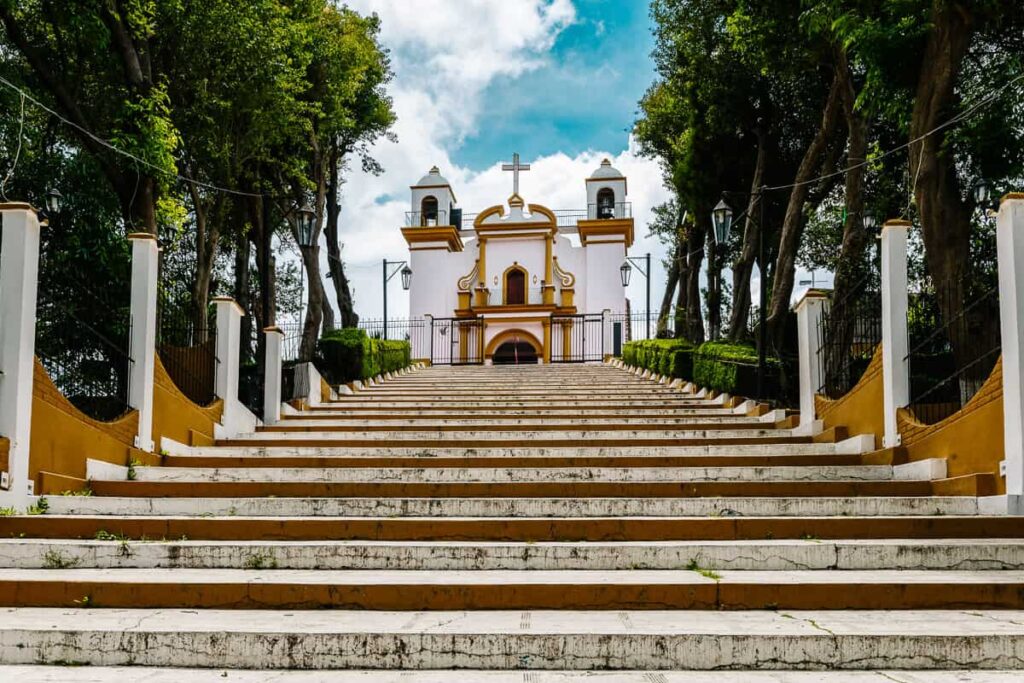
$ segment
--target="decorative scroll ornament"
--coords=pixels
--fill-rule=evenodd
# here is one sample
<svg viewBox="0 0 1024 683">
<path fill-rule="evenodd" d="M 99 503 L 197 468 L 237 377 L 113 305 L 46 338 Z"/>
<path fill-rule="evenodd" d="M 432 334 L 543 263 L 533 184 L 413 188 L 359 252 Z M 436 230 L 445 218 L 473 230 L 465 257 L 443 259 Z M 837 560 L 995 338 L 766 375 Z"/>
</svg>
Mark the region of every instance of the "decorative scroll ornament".
<svg viewBox="0 0 1024 683">
<path fill-rule="evenodd" d="M 558 280 L 563 288 L 570 288 L 574 286 L 576 281 L 575 275 L 561 268 L 556 257 L 552 257 L 553 265 L 553 271 L 555 276 Z"/>
<path fill-rule="evenodd" d="M 459 292 L 469 292 L 476 281 L 479 270 L 479 260 L 476 260 L 473 268 L 469 273 L 458 280 L 457 284 Z"/>
</svg>

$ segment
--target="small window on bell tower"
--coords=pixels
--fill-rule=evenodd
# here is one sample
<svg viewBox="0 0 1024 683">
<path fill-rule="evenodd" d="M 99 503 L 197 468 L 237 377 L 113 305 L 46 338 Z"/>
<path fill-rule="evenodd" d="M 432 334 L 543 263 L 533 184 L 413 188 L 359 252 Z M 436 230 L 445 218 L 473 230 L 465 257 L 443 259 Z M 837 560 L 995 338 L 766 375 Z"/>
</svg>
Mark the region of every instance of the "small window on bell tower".
<svg viewBox="0 0 1024 683">
<path fill-rule="evenodd" d="M 438 225 L 438 213 L 439 207 L 437 198 L 432 196 L 428 196 L 423 198 L 421 205 L 421 226 L 434 226 Z"/>
<path fill-rule="evenodd" d="M 597 195 L 597 217 L 601 219 L 615 218 L 615 195 L 613 190 L 609 188 L 602 188 Z"/>
</svg>

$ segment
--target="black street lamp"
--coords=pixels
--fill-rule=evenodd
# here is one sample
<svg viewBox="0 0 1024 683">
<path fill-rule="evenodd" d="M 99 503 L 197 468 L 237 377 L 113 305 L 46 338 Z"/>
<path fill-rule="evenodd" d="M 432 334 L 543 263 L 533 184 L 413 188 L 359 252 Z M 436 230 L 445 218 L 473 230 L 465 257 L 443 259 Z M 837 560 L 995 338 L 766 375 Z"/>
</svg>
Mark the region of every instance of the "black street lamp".
<svg viewBox="0 0 1024 683">
<path fill-rule="evenodd" d="M 620 277 L 624 288 L 628 286 L 631 278 L 632 268 L 630 264 L 636 265 L 640 272 L 645 277 L 646 283 L 646 317 L 647 339 L 651 339 L 651 254 L 647 253 L 644 257 L 631 257 L 627 256 L 625 261 L 620 268 Z"/>
<path fill-rule="evenodd" d="M 720 224 L 725 230 L 721 233 L 725 238 L 733 223 L 732 210 L 724 200 L 724 196 L 729 195 L 742 196 L 757 201 L 759 212 L 758 226 L 759 226 L 758 252 L 756 261 L 760 275 L 758 323 L 758 361 L 756 379 L 756 399 L 764 398 L 764 381 L 766 366 L 767 324 L 767 278 L 765 272 L 766 255 L 765 250 L 766 239 L 764 217 L 764 200 L 768 187 L 763 186 L 753 193 L 737 192 L 723 192 L 723 198 L 713 210 L 712 218 L 718 243 L 722 244 L 725 240 L 718 237 Z M 736 218 L 737 222 L 747 214 L 746 210 Z"/>
<path fill-rule="evenodd" d="M 63 197 L 59 190 L 55 188 L 51 188 L 46 194 L 45 203 L 48 213 L 55 215 L 60 213 L 62 206 Z"/>
<path fill-rule="evenodd" d="M 412 270 L 406 261 L 389 261 L 385 258 L 382 263 L 383 315 L 383 323 L 382 338 L 387 340 L 387 306 L 388 282 L 400 273 L 403 290 L 408 291 L 410 287 L 411 283 Z M 388 266 L 396 266 L 389 274 Z"/>
<path fill-rule="evenodd" d="M 309 205 L 305 203 L 301 208 L 297 210 L 297 219 L 296 223 L 297 231 L 297 241 L 300 247 L 307 248 L 313 246 L 313 239 L 315 220 L 315 213 Z"/>
<path fill-rule="evenodd" d="M 713 233 L 716 245 L 720 247 L 724 246 L 727 242 L 729 233 L 733 222 L 733 210 L 722 198 L 712 211 Z"/>
<path fill-rule="evenodd" d="M 998 211 L 998 201 L 994 200 L 991 187 L 985 179 L 979 179 L 974 184 L 972 188 L 972 195 L 976 206 L 983 209 L 987 213 L 994 213 Z"/>
</svg>

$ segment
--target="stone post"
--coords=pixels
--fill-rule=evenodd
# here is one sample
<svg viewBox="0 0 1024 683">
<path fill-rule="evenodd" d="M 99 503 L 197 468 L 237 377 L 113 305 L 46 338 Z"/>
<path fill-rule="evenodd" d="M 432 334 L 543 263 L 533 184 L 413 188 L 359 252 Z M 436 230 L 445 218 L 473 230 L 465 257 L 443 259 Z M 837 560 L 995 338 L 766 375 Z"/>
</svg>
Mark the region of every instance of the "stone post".
<svg viewBox="0 0 1024 683">
<path fill-rule="evenodd" d="M 1024 369 L 1021 364 L 1024 351 L 1024 192 L 1004 196 L 1000 206 L 997 222 L 997 247 L 1001 334 L 1004 431 L 1004 461 L 1006 481 L 1006 512 L 1013 514 L 1024 514 Z"/>
<path fill-rule="evenodd" d="M 240 357 L 240 328 L 241 318 L 245 315 L 243 310 L 231 297 L 217 297 L 212 300 L 216 310 L 216 331 L 217 359 L 215 390 L 217 397 L 225 401 L 229 399 L 237 400 L 238 392 Z"/>
<path fill-rule="evenodd" d="M 264 425 L 273 425 L 280 421 L 281 414 L 282 380 L 282 345 L 284 334 L 279 327 L 269 327 L 264 329 L 265 339 L 265 363 L 263 419 Z"/>
<path fill-rule="evenodd" d="M 36 211 L 29 204 L 19 203 L 0 204 L 0 219 L 2 223 L 2 252 L 0 256 L 0 380 L 0 435 L 9 439 L 9 460 L 7 470 L 6 491 L 0 492 L 0 499 L 5 500 L 5 506 L 27 507 L 29 496 L 34 494 L 34 482 L 29 479 L 29 461 L 34 369 L 34 352 L 39 256 L 40 225 Z"/>
<path fill-rule="evenodd" d="M 883 226 L 881 236 L 881 261 L 883 396 L 884 426 L 883 446 L 896 448 L 901 442 L 896 419 L 897 409 L 909 404 L 909 377 L 907 323 L 908 297 L 907 260 L 907 236 L 911 223 L 903 220 L 889 220 Z"/>
<path fill-rule="evenodd" d="M 131 336 L 130 345 L 132 362 L 130 374 L 129 405 L 139 412 L 139 423 L 135 446 L 150 453 L 154 450 L 153 435 L 153 408 L 156 335 L 157 282 L 159 249 L 155 236 L 149 233 L 135 233 L 128 236 L 132 246 L 131 295 L 130 309 L 131 315 Z"/>
<path fill-rule="evenodd" d="M 828 309 L 829 303 L 826 292 L 818 289 L 809 289 L 794 307 L 797 315 L 799 381 L 799 399 L 800 419 L 798 431 L 805 434 L 813 434 L 819 431 L 815 423 L 815 396 L 822 383 L 821 368 L 819 358 L 820 345 L 819 328 L 824 315 Z"/>
</svg>

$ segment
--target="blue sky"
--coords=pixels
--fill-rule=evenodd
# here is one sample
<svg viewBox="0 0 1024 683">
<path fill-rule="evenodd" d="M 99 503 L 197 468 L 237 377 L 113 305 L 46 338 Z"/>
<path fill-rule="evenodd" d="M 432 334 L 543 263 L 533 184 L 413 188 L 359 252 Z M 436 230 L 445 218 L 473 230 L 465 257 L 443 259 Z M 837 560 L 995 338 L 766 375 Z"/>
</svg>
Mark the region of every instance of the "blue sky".
<svg viewBox="0 0 1024 683">
<path fill-rule="evenodd" d="M 655 76 L 650 55 L 653 46 L 647 2 L 626 0 L 575 0 L 576 21 L 558 35 L 542 67 L 518 77 L 498 77 L 484 91 L 484 106 L 480 117 L 487 123 L 451 152 L 453 161 L 471 168 L 482 168 L 509 154 L 510 145 L 515 145 L 522 156 L 527 159 L 558 152 L 573 156 L 589 149 L 600 149 L 616 154 L 627 148 L 626 131 L 632 127 L 638 101 Z"/>
<path fill-rule="evenodd" d="M 638 101 L 654 78 L 648 3 L 642 0 L 345 0 L 355 11 L 377 13 L 381 21 L 381 41 L 390 51 L 395 77 L 389 87 L 398 119 L 394 129 L 398 142 L 380 141 L 372 151 L 386 171 L 377 177 L 351 170 L 343 192 L 341 228 L 343 258 L 352 281 L 357 312 L 370 318 L 381 314 L 380 259 L 398 260 L 409 253 L 399 228 L 410 205 L 410 187 L 435 164 L 451 183 L 462 209 L 472 213 L 503 202 L 510 196 L 512 178 L 500 168 L 516 152 L 534 168 L 522 178 L 521 193 L 526 200 L 560 210 L 586 206 L 585 180 L 607 156 L 628 179 L 637 237 L 632 254 L 652 252 L 658 264 L 665 248 L 645 235 L 652 208 L 668 198 L 658 161 L 641 156 L 629 143 Z M 644 282 L 636 277 L 626 293 L 637 309 L 643 308 Z M 398 288 L 389 295 L 389 312 L 400 317 L 407 302 Z M 653 275 L 653 295 L 659 298 L 665 277 L 660 264 Z"/>
</svg>

